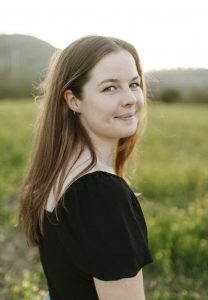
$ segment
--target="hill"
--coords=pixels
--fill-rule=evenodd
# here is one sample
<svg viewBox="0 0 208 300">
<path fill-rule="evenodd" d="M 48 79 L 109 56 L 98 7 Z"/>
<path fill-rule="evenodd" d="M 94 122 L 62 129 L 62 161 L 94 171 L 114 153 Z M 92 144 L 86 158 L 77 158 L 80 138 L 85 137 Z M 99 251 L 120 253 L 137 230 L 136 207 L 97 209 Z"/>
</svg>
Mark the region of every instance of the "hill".
<svg viewBox="0 0 208 300">
<path fill-rule="evenodd" d="M 55 50 L 53 46 L 46 42 L 34 37 L 25 35 L 16 34 L 14 35 L 0 35 L 0 75 L 1 79 L 0 86 L 0 97 L 5 96 L 11 97 L 14 96 L 19 96 L 21 97 L 31 92 L 32 83 L 39 81 L 44 75 L 49 63 L 51 56 Z"/>
<path fill-rule="evenodd" d="M 147 72 L 146 74 L 146 81 L 152 91 L 156 92 L 161 91 L 167 89 L 176 89 L 182 93 L 188 92 L 195 90 L 207 90 L 208 84 L 208 69 L 195 69 L 189 68 L 187 69 L 179 68 L 177 69 L 163 70 Z"/>
</svg>

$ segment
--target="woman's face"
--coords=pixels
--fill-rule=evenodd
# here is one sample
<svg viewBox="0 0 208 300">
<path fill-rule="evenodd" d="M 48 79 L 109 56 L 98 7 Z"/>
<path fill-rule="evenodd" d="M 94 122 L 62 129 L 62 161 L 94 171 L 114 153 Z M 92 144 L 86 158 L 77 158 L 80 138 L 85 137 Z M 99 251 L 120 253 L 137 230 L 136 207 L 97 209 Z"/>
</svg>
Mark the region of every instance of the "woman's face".
<svg viewBox="0 0 208 300">
<path fill-rule="evenodd" d="M 99 61 L 90 73 L 90 80 L 83 86 L 83 99 L 79 103 L 80 110 L 81 114 L 79 116 L 81 122 L 87 130 L 91 137 L 117 141 L 118 139 L 130 136 L 135 133 L 139 120 L 141 110 L 144 105 L 144 100 L 143 93 L 140 87 L 140 79 L 133 56 L 128 51 L 122 50 L 121 51 L 108 54 Z M 128 118 L 122 117 L 118 117 L 125 114 L 131 114 L 132 116 Z"/>
</svg>

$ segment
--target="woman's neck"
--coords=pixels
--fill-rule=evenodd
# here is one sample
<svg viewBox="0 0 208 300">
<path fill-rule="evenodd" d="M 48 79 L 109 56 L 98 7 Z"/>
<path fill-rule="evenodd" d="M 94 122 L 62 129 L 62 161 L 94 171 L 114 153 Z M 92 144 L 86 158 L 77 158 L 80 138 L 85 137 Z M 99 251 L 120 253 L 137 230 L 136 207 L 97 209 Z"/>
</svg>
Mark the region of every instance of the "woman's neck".
<svg viewBox="0 0 208 300">
<path fill-rule="evenodd" d="M 97 159 L 97 163 L 96 164 L 93 168 L 92 171 L 93 169 L 102 170 L 106 170 L 113 173 L 115 172 L 114 167 L 114 159 L 113 155 L 110 150 L 108 151 L 100 151 L 100 147 L 98 150 L 98 147 L 95 147 L 95 151 Z M 78 160 L 71 169 L 71 171 L 75 170 L 76 169 L 82 170 L 86 168 L 89 164 L 91 160 L 92 156 L 89 149 L 87 148 L 85 148 L 80 156 Z M 72 155 L 69 163 L 70 165 L 71 167 L 72 165 L 76 159 L 80 151 L 80 146 L 77 146 Z"/>
</svg>

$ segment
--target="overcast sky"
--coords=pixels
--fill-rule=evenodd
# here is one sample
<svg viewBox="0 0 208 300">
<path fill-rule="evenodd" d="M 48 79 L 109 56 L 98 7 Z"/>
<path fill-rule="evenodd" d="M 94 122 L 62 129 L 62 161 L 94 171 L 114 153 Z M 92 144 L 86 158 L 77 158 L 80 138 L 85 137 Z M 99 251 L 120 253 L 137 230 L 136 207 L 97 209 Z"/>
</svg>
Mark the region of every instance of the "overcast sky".
<svg viewBox="0 0 208 300">
<path fill-rule="evenodd" d="M 208 0 L 164 0 L 122 1 L 110 0 L 100 1 L 96 0 L 76 1 L 71 0 L 47 1 L 41 0 L 31 1 L 17 0 L 19 1 L 2 0 L 0 14 L 0 34 L 9 34 L 16 33 L 32 35 L 48 42 L 58 48 L 63 48 L 76 39 L 82 36 L 90 34 L 97 34 L 113 36 L 125 39 L 135 45 L 141 58 L 144 70 L 176 68 L 179 67 L 190 68 L 208 68 Z"/>
</svg>

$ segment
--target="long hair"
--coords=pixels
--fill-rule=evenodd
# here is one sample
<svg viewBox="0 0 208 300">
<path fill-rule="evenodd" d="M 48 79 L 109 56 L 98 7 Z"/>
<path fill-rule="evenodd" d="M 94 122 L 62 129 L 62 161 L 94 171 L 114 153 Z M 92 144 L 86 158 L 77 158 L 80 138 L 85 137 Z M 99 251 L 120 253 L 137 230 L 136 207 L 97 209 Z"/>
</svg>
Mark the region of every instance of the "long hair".
<svg viewBox="0 0 208 300">
<path fill-rule="evenodd" d="M 118 176 L 123 176 L 124 165 L 135 146 L 140 141 L 145 125 L 147 106 L 145 86 L 141 63 L 135 47 L 129 43 L 117 38 L 94 35 L 90 35 L 78 39 L 63 50 L 57 50 L 52 57 L 47 74 L 40 85 L 41 89 L 40 100 L 40 111 L 36 121 L 33 134 L 34 136 L 31 154 L 24 182 L 23 182 L 19 196 L 19 224 L 25 234 L 28 246 L 37 246 L 39 243 L 39 235 L 43 233 L 43 216 L 49 194 L 52 188 L 54 192 L 56 203 L 59 201 L 63 184 L 70 169 L 68 163 L 78 144 L 81 145 L 80 151 L 77 155 L 72 167 L 80 157 L 84 149 L 87 147 L 91 154 L 91 161 L 87 167 L 74 178 L 74 181 L 96 165 L 97 160 L 96 153 L 91 140 L 87 132 L 81 123 L 78 117 L 75 117 L 72 111 L 68 106 L 64 98 L 64 93 L 67 89 L 71 89 L 74 95 L 81 100 L 83 87 L 89 79 L 91 69 L 107 54 L 124 49 L 128 51 L 134 58 L 138 72 L 141 78 L 141 88 L 144 94 L 145 101 L 138 126 L 134 135 L 119 140 L 114 153 L 115 171 Z"/>
</svg>

